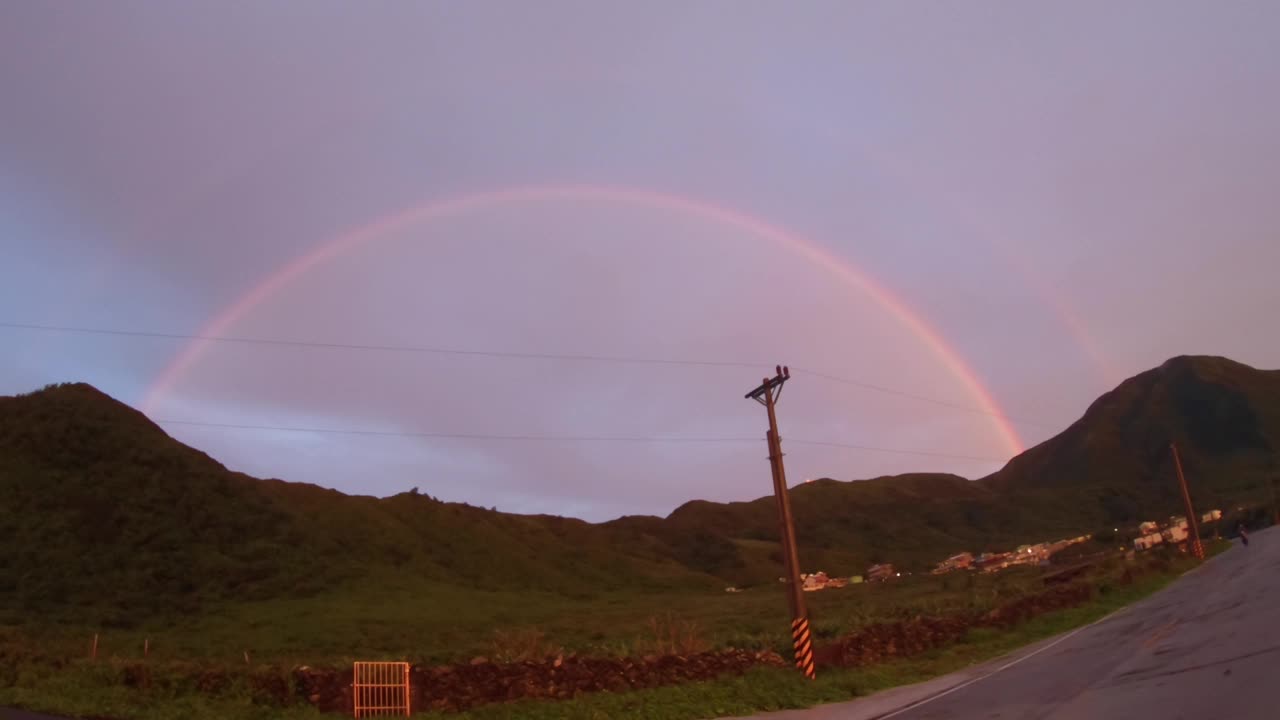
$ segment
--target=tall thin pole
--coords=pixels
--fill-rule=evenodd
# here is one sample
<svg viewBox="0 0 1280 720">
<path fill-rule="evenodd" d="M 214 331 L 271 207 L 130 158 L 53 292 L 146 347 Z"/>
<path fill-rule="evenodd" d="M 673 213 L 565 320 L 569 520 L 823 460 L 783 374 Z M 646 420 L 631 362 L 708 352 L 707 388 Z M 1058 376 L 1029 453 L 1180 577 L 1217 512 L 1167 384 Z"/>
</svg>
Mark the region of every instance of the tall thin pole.
<svg viewBox="0 0 1280 720">
<path fill-rule="evenodd" d="M 783 385 L 789 378 L 789 369 L 777 366 L 775 378 L 765 378 L 761 385 L 745 396 L 766 406 L 769 423 L 766 437 L 777 508 L 779 513 L 780 533 L 789 604 L 792 615 L 792 633 L 796 665 L 810 680 L 816 677 L 813 657 L 811 633 L 799 577 L 799 562 L 794 530 L 794 523 L 786 480 L 779 434 L 777 430 L 776 405 Z"/>
<path fill-rule="evenodd" d="M 1267 482 L 1271 495 L 1273 515 L 1273 525 L 1280 525 L 1280 502 L 1277 501 L 1277 496 L 1275 484 L 1277 479 L 1273 477 L 1268 479 Z"/>
<path fill-rule="evenodd" d="M 1203 560 L 1205 555 L 1199 532 L 1198 520 L 1195 514 L 1176 444 L 1172 442 L 1170 446 L 1172 452 L 1183 498 L 1185 504 L 1188 526 L 1192 534 L 1192 550 L 1197 559 Z"/>
<path fill-rule="evenodd" d="M 784 564 L 788 573 L 789 596 L 794 617 L 805 617 L 803 593 L 799 580 L 800 568 L 794 530 L 794 518 L 792 513 L 779 436 L 777 431 L 775 406 L 772 389 L 766 389 L 765 394 L 770 426 L 767 435 L 774 486 L 779 508 L 784 559 Z"/>
<path fill-rule="evenodd" d="M 800 617 L 803 613 L 803 609 L 798 603 L 802 603 L 802 596 L 794 591 L 800 571 L 797 563 L 793 561 L 791 549 L 791 534 L 789 530 L 789 509 L 784 499 L 786 497 L 785 482 L 779 479 L 779 462 L 781 453 L 775 447 L 773 431 L 769 430 L 766 435 L 772 483 L 778 517 L 780 545 L 782 550 L 782 557 L 788 604 L 793 618 Z"/>
</svg>

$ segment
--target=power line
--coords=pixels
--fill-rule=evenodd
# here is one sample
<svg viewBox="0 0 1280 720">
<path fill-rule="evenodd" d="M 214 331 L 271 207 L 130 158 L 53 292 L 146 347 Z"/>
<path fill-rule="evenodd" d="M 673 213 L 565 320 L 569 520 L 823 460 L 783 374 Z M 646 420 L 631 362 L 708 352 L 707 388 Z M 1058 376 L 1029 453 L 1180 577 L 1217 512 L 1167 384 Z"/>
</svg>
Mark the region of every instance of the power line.
<svg viewBox="0 0 1280 720">
<path fill-rule="evenodd" d="M 937 452 L 887 448 L 835 442 L 787 438 L 786 443 L 850 449 L 863 451 L 909 455 L 973 461 L 978 462 L 1006 462 L 1008 458 L 989 457 Z"/>
<path fill-rule="evenodd" d="M 752 368 L 767 367 L 768 363 L 617 356 L 590 354 L 512 352 L 406 345 L 391 345 L 304 341 L 264 338 L 139 331 L 9 322 L 0 322 L 2 328 L 98 335 L 272 346 L 362 351 L 395 352 L 534 360 L 551 360 L 654 365 Z M 988 410 L 836 375 L 795 367 L 796 371 L 813 377 L 894 396 L 911 399 L 957 410 L 1047 429 L 1057 428 L 1053 424 L 1009 416 Z"/>
<path fill-rule="evenodd" d="M 445 439 L 551 442 L 590 442 L 704 444 L 745 443 L 755 444 L 761 442 L 759 437 L 601 436 L 461 433 L 375 430 L 209 422 L 189 420 L 157 419 L 157 424 L 244 430 L 350 435 Z M 937 452 L 920 451 L 801 439 L 786 439 L 786 443 L 831 447 L 874 452 L 986 462 L 1005 462 L 1005 458 L 985 457 Z"/>
<path fill-rule="evenodd" d="M 460 433 L 374 430 L 224 423 L 184 420 L 158 419 L 153 422 L 165 425 L 177 425 L 232 429 L 310 433 L 443 439 L 565 442 L 623 442 L 646 443 L 734 443 L 759 442 L 759 438 L 735 437 L 590 436 L 574 435 L 543 435 Z"/>
</svg>

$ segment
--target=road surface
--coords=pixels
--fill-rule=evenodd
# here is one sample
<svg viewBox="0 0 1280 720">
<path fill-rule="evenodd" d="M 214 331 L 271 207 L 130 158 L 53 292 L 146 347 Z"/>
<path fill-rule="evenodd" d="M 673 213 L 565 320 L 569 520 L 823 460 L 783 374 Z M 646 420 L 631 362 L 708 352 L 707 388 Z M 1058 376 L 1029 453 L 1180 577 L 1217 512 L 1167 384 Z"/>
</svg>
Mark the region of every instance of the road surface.
<svg viewBox="0 0 1280 720">
<path fill-rule="evenodd" d="M 0 720 L 62 720 L 62 719 L 51 716 L 34 713 L 18 710 L 0 708 Z"/>
<path fill-rule="evenodd" d="M 1092 625 L 1030 646 L 1012 655 L 958 673 L 916 685 L 898 688 L 850 702 L 757 716 L 774 720 L 1102 720 L 1113 718 L 1272 720 L 1280 718 L 1280 531 L 1270 530 L 1251 535 L 1249 547 L 1236 546 L 1192 571 L 1162 591 Z"/>
</svg>

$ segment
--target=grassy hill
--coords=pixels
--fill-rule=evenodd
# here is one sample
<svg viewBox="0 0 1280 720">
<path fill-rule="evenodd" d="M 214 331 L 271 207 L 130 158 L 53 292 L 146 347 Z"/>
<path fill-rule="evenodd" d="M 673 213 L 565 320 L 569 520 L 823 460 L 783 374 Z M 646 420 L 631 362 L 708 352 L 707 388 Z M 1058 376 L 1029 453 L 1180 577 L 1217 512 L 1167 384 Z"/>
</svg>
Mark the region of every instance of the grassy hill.
<svg viewBox="0 0 1280 720">
<path fill-rule="evenodd" d="M 305 596 L 355 582 L 372 573 L 393 570 L 422 579 L 472 588 L 542 590 L 570 596 L 625 587 L 632 590 L 723 584 L 637 544 L 624 554 L 599 541 L 603 531 L 582 521 L 562 518 L 515 516 L 409 493 L 383 499 L 347 495 L 312 485 L 257 479 L 229 471 L 205 454 L 178 443 L 138 412 L 83 384 L 67 384 L 0 400 L 0 533 L 7 550 L 0 554 L 0 608 L 12 615 L 63 613 L 121 625 L 157 613 L 186 612 L 220 600 L 252 601 L 281 596 Z"/>
<path fill-rule="evenodd" d="M 1169 443 L 1177 442 L 1193 499 L 1201 509 L 1271 502 L 1267 484 L 1280 477 L 1280 371 L 1262 371 L 1221 357 L 1181 356 L 1127 380 L 1095 401 L 1081 418 L 1062 433 L 1022 453 L 993 475 L 972 482 L 950 475 L 906 475 L 854 482 L 818 481 L 792 488 L 802 560 L 807 568 L 844 569 L 887 560 L 909 568 L 922 568 L 952 551 L 998 549 L 1184 513 Z M 773 539 L 777 531 L 770 497 L 747 503 L 689 503 L 676 510 L 665 523 L 744 539 Z M 748 551 L 740 547 L 737 555 L 705 570 L 730 574 L 747 562 Z"/>
<path fill-rule="evenodd" d="M 1055 437 L 1021 454 L 996 474 L 979 481 L 997 493 L 1029 499 L 1021 504 L 1043 508 L 1070 502 L 1082 520 L 1098 525 L 1125 524 L 1183 512 L 1170 445 L 1176 441 L 1194 502 L 1200 508 L 1230 508 L 1242 503 L 1270 503 L 1268 484 L 1280 478 L 1277 450 L 1280 446 L 1280 371 L 1261 371 L 1224 358 L 1180 356 L 1128 380 L 1093 403 L 1081 419 Z"/>
<path fill-rule="evenodd" d="M 513 589 L 571 598 L 623 593 L 715 590 L 727 583 L 746 585 L 776 582 L 780 563 L 773 498 L 723 504 L 692 500 L 664 518 L 631 516 L 600 524 L 556 517 L 511 515 L 409 493 L 383 499 L 352 496 L 306 484 L 257 479 L 229 471 L 210 457 L 175 441 L 141 414 L 85 384 L 64 384 L 21 396 L 0 398 L 0 532 L 7 542 L 0 556 L 0 618 L 55 617 L 128 625 L 149 616 L 188 613 L 210 605 L 325 594 L 359 586 L 364 578 L 397 576 L 470 591 Z M 1280 371 L 1261 371 L 1222 358 L 1180 357 L 1126 381 L 1102 397 L 1063 433 L 1025 452 L 992 476 L 973 482 L 953 475 L 913 474 L 848 483 L 825 479 L 795 487 L 792 493 L 804 568 L 851 574 L 878 560 L 920 569 L 957 550 L 993 549 L 1177 513 L 1182 506 L 1167 445 L 1177 440 L 1197 504 L 1204 508 L 1265 500 L 1267 480 L 1276 475 L 1280 422 Z"/>
</svg>

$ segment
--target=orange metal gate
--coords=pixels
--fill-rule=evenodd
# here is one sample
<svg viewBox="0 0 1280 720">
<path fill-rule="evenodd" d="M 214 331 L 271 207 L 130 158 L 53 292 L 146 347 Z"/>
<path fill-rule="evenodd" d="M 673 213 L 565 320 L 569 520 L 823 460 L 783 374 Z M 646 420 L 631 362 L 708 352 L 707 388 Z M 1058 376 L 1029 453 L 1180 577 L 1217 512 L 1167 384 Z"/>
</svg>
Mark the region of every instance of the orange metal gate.
<svg viewBox="0 0 1280 720">
<path fill-rule="evenodd" d="M 410 665 L 405 662 L 354 662 L 353 687 L 354 713 L 355 718 L 410 716 Z"/>
</svg>

